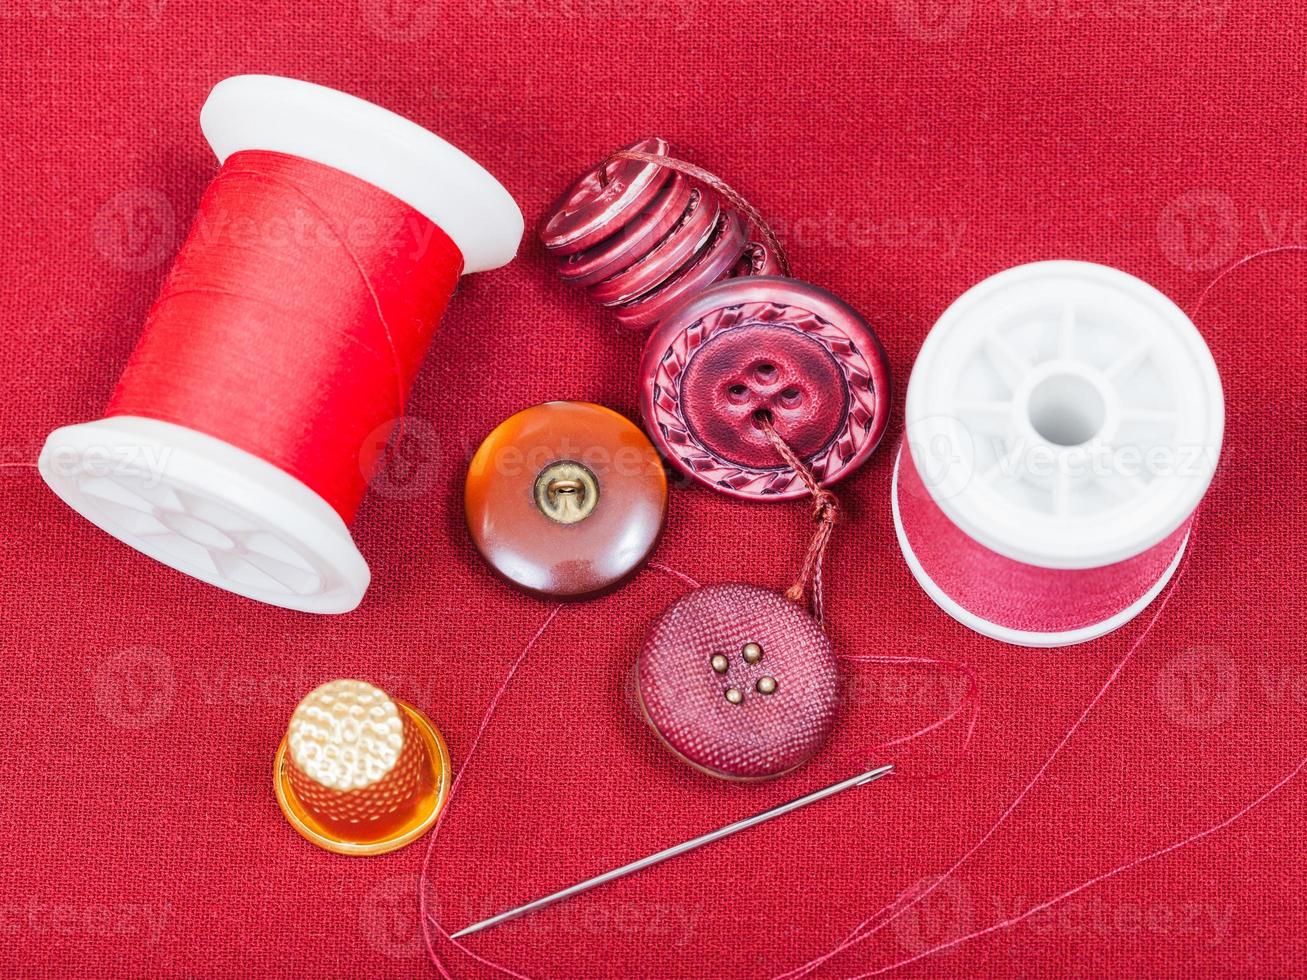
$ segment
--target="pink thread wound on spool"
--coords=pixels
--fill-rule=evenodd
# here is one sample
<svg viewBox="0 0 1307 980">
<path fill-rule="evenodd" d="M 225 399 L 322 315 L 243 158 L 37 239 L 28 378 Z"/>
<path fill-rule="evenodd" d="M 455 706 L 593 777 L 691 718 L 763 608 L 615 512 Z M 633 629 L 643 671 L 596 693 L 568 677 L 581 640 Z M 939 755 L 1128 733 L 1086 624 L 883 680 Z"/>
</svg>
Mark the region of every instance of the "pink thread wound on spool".
<svg viewBox="0 0 1307 980">
<path fill-rule="evenodd" d="M 703 587 L 690 592 L 661 615 L 650 630 L 636 663 L 636 682 L 640 708 L 655 734 L 675 755 L 708 774 L 729 779 L 766 779 L 787 773 L 810 759 L 822 747 L 834 723 L 837 695 L 837 668 L 831 644 L 819 625 L 795 603 L 774 592 L 745 584 Z"/>
<path fill-rule="evenodd" d="M 1091 640 L 1127 623 L 1156 597 L 1179 564 L 1192 516 L 1211 480 L 1219 457 L 1224 421 L 1222 388 L 1211 354 L 1190 319 L 1158 290 L 1123 272 L 1090 263 L 1055 261 L 1021 266 L 994 276 L 971 289 L 945 311 L 923 345 L 909 383 L 906 408 L 906 452 L 900 452 L 891 494 L 897 537 L 910 570 L 931 598 L 955 619 L 985 635 L 1023 646 L 1059 646 Z"/>
</svg>

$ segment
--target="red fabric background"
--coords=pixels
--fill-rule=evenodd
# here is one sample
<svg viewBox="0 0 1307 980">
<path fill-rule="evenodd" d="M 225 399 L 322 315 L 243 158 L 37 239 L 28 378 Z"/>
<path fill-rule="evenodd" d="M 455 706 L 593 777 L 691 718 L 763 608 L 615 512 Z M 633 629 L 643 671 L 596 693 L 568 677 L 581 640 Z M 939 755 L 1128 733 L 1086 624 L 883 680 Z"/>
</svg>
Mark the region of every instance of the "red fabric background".
<svg viewBox="0 0 1307 980">
<path fill-rule="evenodd" d="M 1103 261 L 1142 276 L 1188 307 L 1216 268 L 1241 253 L 1307 236 L 1306 19 L 1282 2 L 1198 0 L 899 0 L 832 4 L 503 0 L 346 0 L 325 4 L 159 0 L 16 0 L 3 6 L 5 139 L 0 244 L 6 267 L 0 350 L 3 461 L 32 461 L 52 426 L 98 416 L 214 164 L 198 132 L 197 109 L 215 80 L 240 71 L 282 72 L 346 89 L 408 115 L 462 146 L 504 179 L 532 223 L 578 169 L 630 138 L 657 131 L 740 188 L 777 221 L 800 274 L 837 292 L 878 325 L 901 387 L 932 319 L 967 286 L 1010 264 L 1055 256 Z M 410 403 L 422 458 L 366 499 L 354 529 L 375 579 L 361 610 L 330 620 L 260 606 L 191 581 L 119 545 L 68 511 L 23 467 L 0 470 L 0 626 L 8 717 L 0 760 L 0 970 L 6 973 L 296 976 L 429 974 L 415 918 L 420 846 L 370 861 L 335 858 L 301 841 L 282 820 L 269 785 L 272 754 L 296 699 L 327 678 L 360 674 L 419 704 L 439 722 L 460 764 L 500 676 L 549 609 L 498 584 L 472 553 L 459 513 L 462 470 L 481 437 L 512 411 L 547 398 L 589 398 L 632 413 L 639 346 L 555 278 L 532 240 L 512 267 L 463 282 Z M 1218 290 L 1198 320 L 1223 372 L 1229 408 L 1227 450 L 1182 585 L 1135 663 L 1010 823 L 935 897 L 825 970 L 841 978 L 887 966 L 938 941 L 1005 919 L 1109 867 L 1222 819 L 1298 763 L 1306 745 L 1307 659 L 1302 648 L 1305 257 L 1278 255 L 1246 269 Z M 949 622 L 914 585 L 892 541 L 888 450 L 848 481 L 829 574 L 831 634 L 845 651 L 948 654 L 978 667 L 985 703 L 974 751 L 944 780 L 893 778 L 475 940 L 475 949 L 535 976 L 773 975 L 825 949 L 864 915 L 954 860 L 1029 779 L 1140 627 L 1083 648 L 1049 652 L 1004 649 Z M 945 674 L 866 668 L 851 675 L 839 736 L 812 766 L 773 785 L 721 786 L 673 763 L 640 728 L 622 699 L 623 681 L 644 627 L 682 586 L 651 570 L 611 597 L 564 609 L 527 663 L 469 773 L 433 855 L 442 921 L 451 927 L 845 775 L 867 762 L 867 746 L 937 718 L 959 692 Z M 1225 832 L 1080 894 L 1056 909 L 908 968 L 913 975 L 1285 974 L 1304 970 L 1304 799 L 1300 780 Z M 705 580 L 786 585 L 808 529 L 802 505 L 752 506 L 684 486 L 675 490 L 659 561 Z M 949 766 L 958 746 L 952 729 L 899 756 L 904 774 Z M 456 975 L 480 975 L 463 956 L 446 953 Z"/>
</svg>

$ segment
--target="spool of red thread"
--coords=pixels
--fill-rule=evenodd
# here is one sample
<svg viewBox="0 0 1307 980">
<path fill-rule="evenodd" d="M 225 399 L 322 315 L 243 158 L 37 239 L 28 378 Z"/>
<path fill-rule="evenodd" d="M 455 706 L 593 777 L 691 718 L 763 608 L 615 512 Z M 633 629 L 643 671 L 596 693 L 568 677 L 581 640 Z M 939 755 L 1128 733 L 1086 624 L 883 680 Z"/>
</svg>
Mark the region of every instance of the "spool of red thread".
<svg viewBox="0 0 1307 980">
<path fill-rule="evenodd" d="M 359 604 L 371 576 L 347 529 L 460 274 L 494 269 L 514 258 L 524 222 L 511 196 L 490 174 L 456 148 L 400 116 L 354 97 L 309 83 L 268 76 L 238 76 L 215 85 L 200 114 L 201 127 L 222 166 L 199 206 L 199 211 L 102 419 L 56 430 L 47 439 L 38 466 L 51 489 L 88 520 L 151 557 L 210 584 L 271 604 L 320 613 L 346 612 Z"/>
<path fill-rule="evenodd" d="M 1021 266 L 995 275 L 969 290 L 946 310 L 928 336 L 913 368 L 906 399 L 905 440 L 896 463 L 891 497 L 899 545 L 914 576 L 932 599 L 959 622 L 996 639 L 1027 646 L 1061 646 L 1090 640 L 1130 622 L 1157 596 L 1180 563 L 1194 514 L 1216 470 L 1223 435 L 1224 401 L 1216 365 L 1200 334 L 1182 310 L 1149 284 L 1115 269 L 1084 262 L 1050 261 Z"/>
</svg>

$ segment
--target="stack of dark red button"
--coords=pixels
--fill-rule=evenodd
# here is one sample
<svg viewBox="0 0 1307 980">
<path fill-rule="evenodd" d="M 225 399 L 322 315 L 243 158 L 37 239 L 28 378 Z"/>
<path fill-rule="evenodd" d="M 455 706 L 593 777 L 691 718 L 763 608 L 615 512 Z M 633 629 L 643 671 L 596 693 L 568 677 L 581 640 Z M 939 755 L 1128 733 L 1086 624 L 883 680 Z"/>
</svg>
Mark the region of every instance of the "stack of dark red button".
<svg viewBox="0 0 1307 980">
<path fill-rule="evenodd" d="M 545 246 L 558 258 L 560 275 L 567 281 L 587 288 L 597 303 L 612 310 L 622 325 L 635 330 L 650 330 L 675 303 L 722 279 L 743 275 L 768 275 L 781 271 L 766 245 L 749 240 L 749 221 L 714 189 L 674 169 L 650 161 L 617 156 L 584 175 L 560 200 L 540 233 Z M 626 148 L 637 153 L 667 157 L 668 142 L 652 136 Z"/>
</svg>

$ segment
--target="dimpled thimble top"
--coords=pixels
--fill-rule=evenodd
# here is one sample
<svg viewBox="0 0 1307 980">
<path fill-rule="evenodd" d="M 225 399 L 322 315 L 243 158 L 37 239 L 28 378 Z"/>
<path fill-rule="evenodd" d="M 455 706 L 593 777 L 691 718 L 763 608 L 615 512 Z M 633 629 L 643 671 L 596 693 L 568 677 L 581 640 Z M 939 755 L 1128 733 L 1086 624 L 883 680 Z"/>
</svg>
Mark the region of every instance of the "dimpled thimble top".
<svg viewBox="0 0 1307 980">
<path fill-rule="evenodd" d="M 819 625 L 796 604 L 770 590 L 739 584 L 700 587 L 684 596 L 656 620 L 637 659 L 636 680 L 640 705 L 648 722 L 666 746 L 684 760 L 711 775 L 733 779 L 764 779 L 784 774 L 809 760 L 824 743 L 833 725 L 837 701 L 837 667 L 831 644 Z"/>
<path fill-rule="evenodd" d="M 274 790 L 285 817 L 300 834 L 318 846 L 336 853 L 357 855 L 385 853 L 411 843 L 432 827 L 444 804 L 450 785 L 450 760 L 442 736 L 422 711 L 363 681 L 343 679 L 324 684 L 310 692 L 296 707 L 274 761 Z"/>
<path fill-rule="evenodd" d="M 340 791 L 363 789 L 380 781 L 396 766 L 406 741 L 404 720 L 396 704 L 381 690 L 365 682 L 353 680 L 335 680 L 316 688 L 301 701 L 292 716 L 287 735 L 291 762 L 308 778 L 325 788 Z"/>
</svg>

